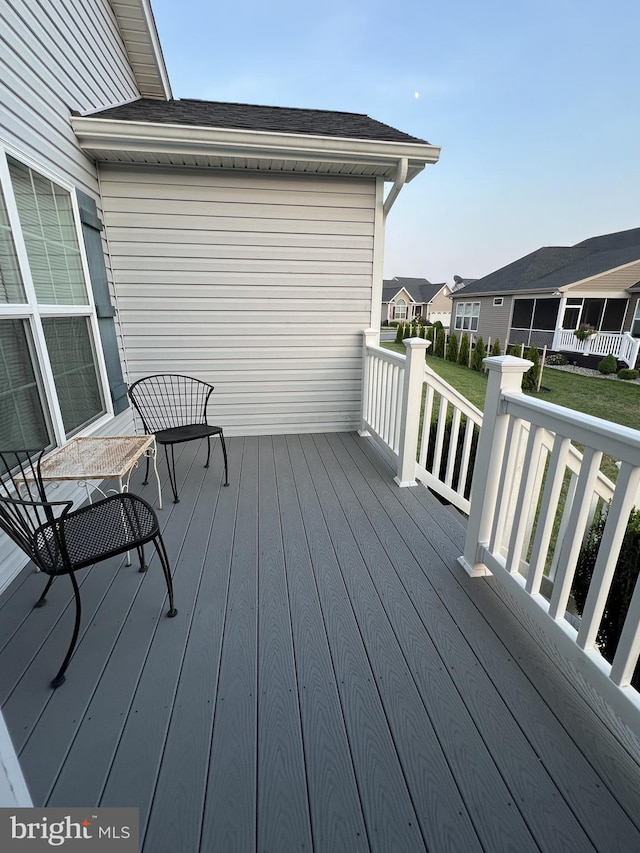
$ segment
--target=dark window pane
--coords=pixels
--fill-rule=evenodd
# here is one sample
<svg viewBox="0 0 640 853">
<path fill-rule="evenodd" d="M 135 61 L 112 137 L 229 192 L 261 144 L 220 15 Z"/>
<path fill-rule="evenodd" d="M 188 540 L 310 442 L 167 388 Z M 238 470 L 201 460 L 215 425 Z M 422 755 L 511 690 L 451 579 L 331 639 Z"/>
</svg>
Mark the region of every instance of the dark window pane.
<svg viewBox="0 0 640 853">
<path fill-rule="evenodd" d="M 60 407 L 66 434 L 69 435 L 104 412 L 104 407 L 100 392 L 93 351 L 86 317 L 43 318 L 43 327 Z"/>
<path fill-rule="evenodd" d="M 25 321 L 14 319 L 5 319 L 0 321 L 0 449 L 37 449 L 46 447 L 52 444 L 40 392 L 41 384 L 34 365 L 33 350 Z"/>
<path fill-rule="evenodd" d="M 533 319 L 533 328 L 539 330 L 555 330 L 557 321 L 558 311 L 560 300 L 556 298 L 550 299 L 537 299 L 536 301 Z"/>
<path fill-rule="evenodd" d="M 596 329 L 600 329 L 600 324 L 604 307 L 604 299 L 591 299 L 587 298 L 584 301 L 581 323 L 589 325 Z"/>
<path fill-rule="evenodd" d="M 534 303 L 534 299 L 514 299 L 514 305 L 513 316 L 511 324 L 513 328 L 530 328 L 532 319 Z"/>
<path fill-rule="evenodd" d="M 606 303 L 604 314 L 601 327 L 602 331 L 613 332 L 619 333 L 622 329 L 628 301 L 627 299 L 608 299 Z"/>
<path fill-rule="evenodd" d="M 569 329 L 574 330 L 578 327 L 578 323 L 580 308 L 575 307 L 565 308 L 564 318 L 562 325 L 562 329 Z"/>
</svg>

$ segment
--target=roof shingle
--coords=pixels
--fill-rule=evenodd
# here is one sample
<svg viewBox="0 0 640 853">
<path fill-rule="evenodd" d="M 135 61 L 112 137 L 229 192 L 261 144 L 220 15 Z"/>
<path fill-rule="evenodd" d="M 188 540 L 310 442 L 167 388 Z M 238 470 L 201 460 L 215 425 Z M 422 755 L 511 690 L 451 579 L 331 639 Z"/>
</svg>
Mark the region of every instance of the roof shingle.
<svg viewBox="0 0 640 853">
<path fill-rule="evenodd" d="M 425 140 L 412 136 L 362 114 L 334 111 L 228 103 L 190 99 L 159 100 L 142 98 L 136 101 L 92 113 L 90 117 L 123 121 L 177 124 L 191 126 L 224 128 L 331 137 L 428 144 Z"/>
</svg>

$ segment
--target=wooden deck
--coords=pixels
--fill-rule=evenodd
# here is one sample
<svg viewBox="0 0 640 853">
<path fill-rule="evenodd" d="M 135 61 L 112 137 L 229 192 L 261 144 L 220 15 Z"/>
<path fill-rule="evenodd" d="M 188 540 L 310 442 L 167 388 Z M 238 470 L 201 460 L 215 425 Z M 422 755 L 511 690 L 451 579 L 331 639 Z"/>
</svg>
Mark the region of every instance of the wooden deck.
<svg viewBox="0 0 640 853">
<path fill-rule="evenodd" d="M 205 447 L 185 444 L 178 462 L 182 501 L 159 512 L 175 576 L 177 617 L 167 620 L 164 581 L 156 558 L 145 575 L 119 560 L 82 573 L 83 633 L 64 685 L 55 692 L 48 688 L 71 632 L 70 584 L 63 578 L 54 585 L 46 608 L 31 610 L 44 578 L 26 569 L 0 600 L 0 701 L 36 805 L 139 807 L 144 853 L 288 853 L 294 851 L 413 853 L 590 850 L 637 853 L 640 848 L 640 774 L 638 756 L 629 756 L 555 670 L 494 593 L 490 579 L 469 579 L 457 564 L 464 531 L 458 519 L 422 488 L 399 489 L 367 440 L 351 434 L 230 439 L 230 486 L 222 489 L 219 447 L 209 470 L 202 468 Z"/>
</svg>

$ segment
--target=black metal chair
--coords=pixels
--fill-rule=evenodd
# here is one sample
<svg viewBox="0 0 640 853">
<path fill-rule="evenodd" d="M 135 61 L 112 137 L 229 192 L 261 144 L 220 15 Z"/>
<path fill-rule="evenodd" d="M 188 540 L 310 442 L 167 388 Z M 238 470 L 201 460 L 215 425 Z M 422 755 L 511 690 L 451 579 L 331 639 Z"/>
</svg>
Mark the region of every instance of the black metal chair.
<svg viewBox="0 0 640 853">
<path fill-rule="evenodd" d="M 179 501 L 176 483 L 174 445 L 192 440 L 207 438 L 208 449 L 205 467 L 209 467 L 211 450 L 210 437 L 220 436 L 224 462 L 225 480 L 224 485 L 228 486 L 228 474 L 227 451 L 222 427 L 209 425 L 207 419 L 207 405 L 215 386 L 194 378 L 177 374 L 156 374 L 139 379 L 129 387 L 129 396 L 140 417 L 146 433 L 155 435 L 156 442 L 164 447 L 175 504 Z M 149 462 L 148 458 L 144 484 L 148 482 Z"/>
<path fill-rule="evenodd" d="M 55 688 L 62 684 L 78 638 L 81 618 L 80 590 L 75 575 L 78 570 L 134 549 L 138 552 L 141 572 L 145 571 L 144 545 L 153 540 L 166 580 L 169 602 L 168 617 L 178 614 L 174 604 L 172 579 L 167 555 L 155 512 L 145 500 L 131 493 L 116 494 L 71 512 L 72 501 L 48 501 L 40 472 L 40 462 L 44 451 L 0 451 L 0 527 L 30 558 L 49 579 L 35 607 L 43 606 L 52 583 L 59 575 L 69 575 L 74 591 L 76 611 L 72 638 L 62 664 L 51 685 Z"/>
</svg>

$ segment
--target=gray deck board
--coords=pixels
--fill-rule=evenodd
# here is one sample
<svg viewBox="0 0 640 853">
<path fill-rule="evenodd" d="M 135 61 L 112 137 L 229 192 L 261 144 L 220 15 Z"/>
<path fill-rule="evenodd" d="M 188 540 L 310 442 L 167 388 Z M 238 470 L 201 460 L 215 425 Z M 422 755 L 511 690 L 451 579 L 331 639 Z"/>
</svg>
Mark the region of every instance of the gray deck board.
<svg viewBox="0 0 640 853">
<path fill-rule="evenodd" d="M 398 489 L 374 448 L 353 434 L 233 438 L 229 441 L 230 487 L 221 487 L 221 459 L 203 469 L 205 446 L 184 445 L 177 460 L 181 499 L 159 513 L 174 573 L 178 617 L 168 620 L 164 578 L 155 558 L 144 575 L 118 559 L 82 574 L 83 632 L 65 684 L 55 692 L 47 686 L 62 657 L 71 628 L 70 584 L 58 580 L 44 609 L 30 610 L 45 580 L 26 569 L 0 599 L 0 698 L 34 801 L 40 804 L 139 807 L 144 853 L 174 853 L 321 851 L 325 853 L 532 850 L 637 851 L 640 847 L 640 774 L 637 750 L 630 755 L 559 674 L 495 593 L 490 580 L 468 578 L 456 561 L 465 534 L 460 519 L 422 488 Z M 133 490 L 140 489 L 141 472 L 135 472 Z"/>
</svg>

